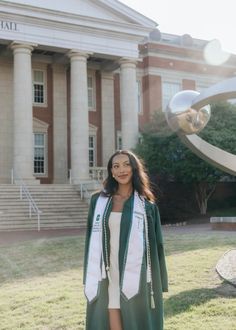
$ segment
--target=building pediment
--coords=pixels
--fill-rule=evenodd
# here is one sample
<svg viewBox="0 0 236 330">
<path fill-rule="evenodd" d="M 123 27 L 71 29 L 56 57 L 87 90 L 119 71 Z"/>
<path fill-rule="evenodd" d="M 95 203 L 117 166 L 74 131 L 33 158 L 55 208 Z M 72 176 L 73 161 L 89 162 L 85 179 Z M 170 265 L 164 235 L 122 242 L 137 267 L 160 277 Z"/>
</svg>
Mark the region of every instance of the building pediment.
<svg viewBox="0 0 236 330">
<path fill-rule="evenodd" d="M 19 9 L 22 8 L 28 9 L 28 11 L 31 9 L 35 10 L 36 9 L 35 13 L 40 12 L 42 13 L 48 11 L 48 12 L 52 11 L 59 16 L 64 13 L 87 17 L 124 23 L 136 24 L 140 25 L 153 27 L 154 22 L 143 15 L 139 13 L 122 3 L 118 1 L 114 0 L 66 0 L 68 1 L 60 0 L 55 1 L 35 0 L 4 0 L 0 2 L 2 2 L 9 6 L 14 7 Z"/>
<path fill-rule="evenodd" d="M 33 120 L 33 129 L 34 133 L 47 133 L 49 125 L 43 121 L 40 120 L 34 117 Z"/>
<path fill-rule="evenodd" d="M 156 26 L 155 22 L 140 14 L 118 1 L 112 0 L 59 0 L 55 1 L 35 0 L 14 0 L 8 1 L 4 0 L 0 2 L 0 39 L 29 42 L 40 45 L 38 46 L 66 53 L 69 49 L 75 49 L 100 54 L 106 54 L 111 56 L 138 57 L 138 45 Z"/>
<path fill-rule="evenodd" d="M 90 124 L 89 125 L 89 133 L 92 134 L 96 134 L 97 132 L 98 127 L 94 125 Z"/>
</svg>

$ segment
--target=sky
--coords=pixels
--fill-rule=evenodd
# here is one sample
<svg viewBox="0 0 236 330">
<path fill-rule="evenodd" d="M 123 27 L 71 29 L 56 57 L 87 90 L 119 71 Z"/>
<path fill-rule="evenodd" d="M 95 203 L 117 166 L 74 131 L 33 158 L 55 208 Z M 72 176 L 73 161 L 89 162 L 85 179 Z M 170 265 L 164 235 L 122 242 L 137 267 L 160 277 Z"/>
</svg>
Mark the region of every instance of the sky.
<svg viewBox="0 0 236 330">
<path fill-rule="evenodd" d="M 153 20 L 158 24 L 157 28 L 162 32 L 180 35 L 186 34 L 190 34 L 193 38 L 197 38 L 207 40 L 213 40 L 217 39 L 222 50 L 223 51 L 236 54 L 236 0 L 176 0 L 121 0 L 119 1 L 134 9 L 145 16 Z"/>
</svg>

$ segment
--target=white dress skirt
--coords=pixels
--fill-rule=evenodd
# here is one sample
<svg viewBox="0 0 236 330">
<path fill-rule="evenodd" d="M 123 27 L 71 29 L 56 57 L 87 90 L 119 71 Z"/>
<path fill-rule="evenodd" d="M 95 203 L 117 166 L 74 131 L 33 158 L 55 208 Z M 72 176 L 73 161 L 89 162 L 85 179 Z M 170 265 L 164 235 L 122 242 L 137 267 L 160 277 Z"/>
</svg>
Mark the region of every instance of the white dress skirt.
<svg viewBox="0 0 236 330">
<path fill-rule="evenodd" d="M 110 309 L 119 309 L 120 307 L 120 296 L 119 273 L 119 259 L 118 261 L 119 253 L 119 246 L 120 228 L 121 216 L 121 212 L 111 212 L 109 219 L 110 239 L 110 278 L 108 288 L 108 296 L 109 300 L 108 307 Z"/>
</svg>

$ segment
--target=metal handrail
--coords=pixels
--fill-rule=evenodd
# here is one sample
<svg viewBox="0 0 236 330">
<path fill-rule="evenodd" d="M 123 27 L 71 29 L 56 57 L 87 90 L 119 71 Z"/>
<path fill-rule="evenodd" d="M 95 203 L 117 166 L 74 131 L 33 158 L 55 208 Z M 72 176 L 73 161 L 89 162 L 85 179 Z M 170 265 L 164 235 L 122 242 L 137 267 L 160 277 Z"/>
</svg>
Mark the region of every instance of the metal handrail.
<svg viewBox="0 0 236 330">
<path fill-rule="evenodd" d="M 88 190 L 87 187 L 87 186 L 90 182 L 82 182 L 78 185 L 80 185 L 80 194 L 81 200 L 84 199 L 84 198 L 87 194 L 88 198 L 89 196 L 90 195 Z"/>
<path fill-rule="evenodd" d="M 36 204 L 36 203 L 32 197 L 28 189 L 28 188 L 22 180 L 20 187 L 20 198 L 23 199 L 25 195 L 29 204 L 29 216 L 31 219 L 32 215 L 32 210 L 36 215 L 37 213 L 38 231 L 40 231 L 40 215 L 42 212 L 38 207 Z"/>
<path fill-rule="evenodd" d="M 105 167 L 90 167 L 89 170 L 90 178 L 99 182 L 103 182 L 107 175 L 107 168 Z"/>
<path fill-rule="evenodd" d="M 32 218 L 32 211 L 37 214 L 37 223 L 38 231 L 40 231 L 40 214 L 42 214 L 42 213 L 41 209 L 40 211 L 36 203 L 31 195 L 27 186 L 23 180 L 23 179 L 18 177 L 16 178 L 13 171 L 12 169 L 12 183 L 14 183 L 16 181 L 20 183 L 20 197 L 21 201 L 25 196 L 29 204 L 29 217 Z"/>
</svg>

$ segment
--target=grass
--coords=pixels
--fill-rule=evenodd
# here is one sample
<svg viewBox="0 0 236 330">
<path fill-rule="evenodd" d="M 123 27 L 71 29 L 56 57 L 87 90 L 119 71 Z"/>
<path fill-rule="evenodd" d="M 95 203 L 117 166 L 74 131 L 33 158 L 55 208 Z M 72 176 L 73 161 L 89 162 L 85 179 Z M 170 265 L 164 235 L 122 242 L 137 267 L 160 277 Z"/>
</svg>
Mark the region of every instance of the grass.
<svg viewBox="0 0 236 330">
<path fill-rule="evenodd" d="M 34 330 L 38 329 L 42 330 L 63 329 L 84 329 L 85 307 L 85 301 L 81 284 L 82 280 L 82 266 L 84 237 L 79 237 L 38 240 L 0 248 L 0 260 L 0 330 L 10 330 L 21 329 Z"/>
<path fill-rule="evenodd" d="M 235 330 L 236 318 L 235 290 L 233 295 L 231 286 L 224 283 L 216 274 L 214 269 L 218 260 L 227 250 L 235 248 L 235 242 L 236 234 L 219 232 L 210 232 L 194 234 L 179 233 L 177 237 L 176 233 L 170 233 L 166 235 L 166 250 L 169 273 L 169 280 L 170 288 L 169 293 L 165 294 L 165 330 L 227 330 Z"/>
<path fill-rule="evenodd" d="M 82 268 L 84 236 L 51 239 L 43 239 L 6 246 L 0 248 L 0 330 L 7 330 L 23 329 L 28 330 L 46 330 L 67 329 L 80 330 L 84 329 L 85 309 L 85 302 L 82 285 Z M 193 232 L 185 232 L 180 228 L 175 229 L 171 227 L 164 230 L 169 278 L 169 293 L 164 293 L 165 305 L 165 330 L 235 330 L 236 318 L 236 310 L 235 297 L 230 286 L 222 282 L 215 273 L 214 268 L 217 261 L 226 251 L 235 247 L 236 233 L 217 232 L 211 231 L 197 233 Z"/>
</svg>

